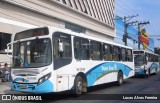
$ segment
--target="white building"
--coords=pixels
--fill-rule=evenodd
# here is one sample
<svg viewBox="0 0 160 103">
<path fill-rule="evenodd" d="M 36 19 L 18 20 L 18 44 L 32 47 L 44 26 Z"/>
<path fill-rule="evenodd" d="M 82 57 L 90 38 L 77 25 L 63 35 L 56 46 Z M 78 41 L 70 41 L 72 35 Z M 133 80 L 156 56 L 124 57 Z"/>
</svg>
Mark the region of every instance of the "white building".
<svg viewBox="0 0 160 103">
<path fill-rule="evenodd" d="M 5 36 L 1 36 L 3 33 L 3 35 L 12 34 L 12 36 L 17 32 L 30 28 L 32 28 L 44 26 L 52 26 L 61 28 L 65 28 L 73 30 L 73 31 L 85 33 L 86 35 L 90 35 L 99 38 L 109 41 L 113 41 L 114 39 L 115 34 L 114 21 L 114 0 L 1 0 L 0 2 L 0 38 L 4 37 Z M 0 41 L 2 45 L 0 45 L 1 50 L 6 48 L 6 43 L 2 42 L 4 41 L 0 39 Z M 1 58 L 0 62 L 4 62 L 8 60 L 10 60 L 3 59 L 8 57 L 6 57 L 0 58 Z"/>
</svg>

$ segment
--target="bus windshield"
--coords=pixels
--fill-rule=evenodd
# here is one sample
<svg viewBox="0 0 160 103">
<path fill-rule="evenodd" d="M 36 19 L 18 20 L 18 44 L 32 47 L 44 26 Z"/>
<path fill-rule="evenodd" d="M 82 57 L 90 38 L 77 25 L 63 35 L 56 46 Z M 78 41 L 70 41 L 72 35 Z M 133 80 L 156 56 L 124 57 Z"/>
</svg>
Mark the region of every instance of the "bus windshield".
<svg viewBox="0 0 160 103">
<path fill-rule="evenodd" d="M 13 68 L 28 68 L 39 67 L 46 66 L 50 64 L 51 64 L 52 60 L 51 49 L 51 43 L 50 39 L 46 38 L 44 39 L 36 39 L 27 41 L 19 42 L 13 44 Z"/>
<path fill-rule="evenodd" d="M 145 61 L 144 63 L 144 55 L 136 55 L 134 56 L 135 66 L 140 66 L 144 65 Z"/>
</svg>

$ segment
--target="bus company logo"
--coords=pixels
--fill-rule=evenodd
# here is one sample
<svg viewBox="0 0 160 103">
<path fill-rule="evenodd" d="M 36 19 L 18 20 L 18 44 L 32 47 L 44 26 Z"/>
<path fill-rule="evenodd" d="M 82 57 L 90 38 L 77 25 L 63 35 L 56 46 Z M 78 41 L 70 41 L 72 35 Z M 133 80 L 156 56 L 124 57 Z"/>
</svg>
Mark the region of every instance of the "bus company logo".
<svg viewBox="0 0 160 103">
<path fill-rule="evenodd" d="M 112 68 L 111 66 L 107 67 L 101 66 L 103 72 L 104 71 L 108 71 L 117 70 L 117 65 L 114 65 Z"/>
<path fill-rule="evenodd" d="M 11 100 L 11 95 L 2 95 L 2 100 Z"/>
</svg>

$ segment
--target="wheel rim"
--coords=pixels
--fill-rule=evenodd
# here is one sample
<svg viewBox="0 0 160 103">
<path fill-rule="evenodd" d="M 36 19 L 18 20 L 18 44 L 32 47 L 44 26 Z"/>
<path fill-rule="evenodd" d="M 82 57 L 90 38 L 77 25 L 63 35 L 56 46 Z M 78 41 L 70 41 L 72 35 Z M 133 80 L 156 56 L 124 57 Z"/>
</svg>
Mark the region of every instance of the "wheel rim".
<svg viewBox="0 0 160 103">
<path fill-rule="evenodd" d="M 78 92 L 81 92 L 82 90 L 82 82 L 80 80 L 77 84 L 77 88 Z"/>
</svg>

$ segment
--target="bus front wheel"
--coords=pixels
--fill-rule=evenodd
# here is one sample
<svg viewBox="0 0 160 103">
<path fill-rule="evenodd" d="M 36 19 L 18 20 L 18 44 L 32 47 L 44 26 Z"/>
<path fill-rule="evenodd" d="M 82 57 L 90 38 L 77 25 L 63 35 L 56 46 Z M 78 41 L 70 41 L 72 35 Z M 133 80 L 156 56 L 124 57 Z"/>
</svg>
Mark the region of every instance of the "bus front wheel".
<svg viewBox="0 0 160 103">
<path fill-rule="evenodd" d="M 117 77 L 117 85 L 119 86 L 123 84 L 123 73 L 120 71 L 119 70 Z"/>
<path fill-rule="evenodd" d="M 74 89 L 73 91 L 76 96 L 77 94 L 77 96 L 82 94 L 83 90 L 83 80 L 81 76 L 78 76 L 75 78 Z"/>
</svg>

